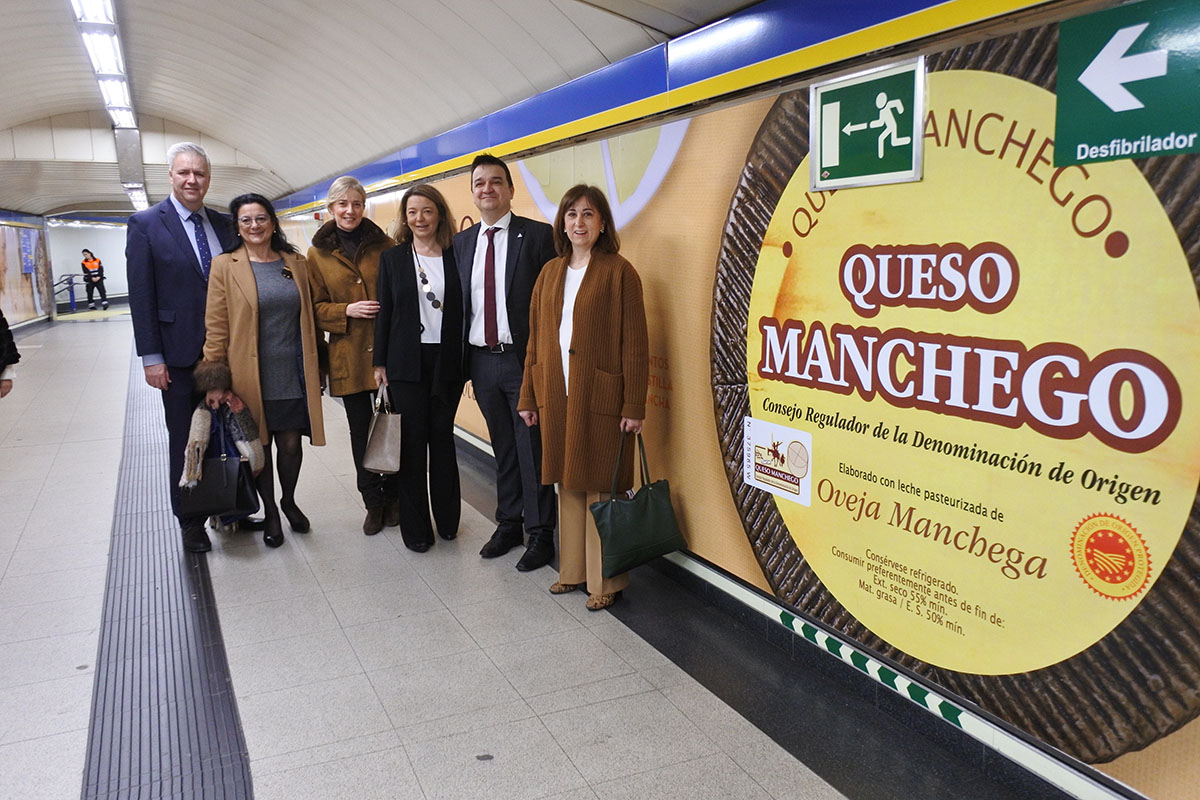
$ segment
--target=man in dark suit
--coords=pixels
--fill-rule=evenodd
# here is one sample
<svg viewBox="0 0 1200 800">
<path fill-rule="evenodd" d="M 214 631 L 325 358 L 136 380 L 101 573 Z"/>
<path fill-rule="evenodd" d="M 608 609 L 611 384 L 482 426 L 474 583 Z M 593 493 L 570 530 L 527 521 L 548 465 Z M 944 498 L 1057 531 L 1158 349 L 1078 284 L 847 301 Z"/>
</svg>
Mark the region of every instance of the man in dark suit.
<svg viewBox="0 0 1200 800">
<path fill-rule="evenodd" d="M 556 510 L 553 487 L 541 485 L 541 445 L 539 428 L 525 426 L 516 413 L 529 331 L 529 308 L 533 286 L 543 265 L 556 256 L 550 225 L 511 214 L 514 187 L 507 164 L 494 156 L 484 153 L 474 159 L 471 171 L 472 196 L 483 221 L 454 236 L 453 247 L 463 289 L 467 334 L 468 372 L 476 399 L 486 421 L 497 464 L 497 530 L 479 553 L 485 558 L 499 557 L 523 542 L 522 529 L 529 535 L 526 550 L 517 564 L 517 570 L 527 571 L 543 567 L 553 559 Z"/>
<path fill-rule="evenodd" d="M 192 412 L 200 399 L 193 388 L 192 369 L 201 356 L 205 335 L 205 309 L 209 266 L 213 257 L 232 245 L 234 234 L 229 217 L 203 207 L 210 180 L 210 165 L 206 152 L 198 145 L 184 141 L 169 148 L 167 158 L 173 193 L 160 203 L 128 218 L 126 255 L 130 306 L 133 320 L 136 349 L 142 360 L 146 383 L 161 391 L 169 440 L 171 507 L 181 525 L 184 550 L 200 553 L 211 549 L 203 518 L 180 515 L 178 487 Z"/>
</svg>

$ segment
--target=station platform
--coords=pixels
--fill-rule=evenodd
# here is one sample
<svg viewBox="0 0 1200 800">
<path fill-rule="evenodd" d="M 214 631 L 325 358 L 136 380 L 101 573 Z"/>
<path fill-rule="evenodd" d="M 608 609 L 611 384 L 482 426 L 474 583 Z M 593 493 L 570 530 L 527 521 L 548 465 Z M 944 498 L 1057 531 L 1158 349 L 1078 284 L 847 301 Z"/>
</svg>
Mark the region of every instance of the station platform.
<svg viewBox="0 0 1200 800">
<path fill-rule="evenodd" d="M 335 399 L 324 398 L 328 447 L 306 447 L 298 498 L 313 527 L 272 551 L 253 533 L 214 534 L 211 554 L 183 554 L 166 499 L 165 435 L 157 393 L 142 382 L 128 317 L 115 307 L 110 314 L 24 327 L 16 332 L 22 357 L 14 390 L 0 407 L 0 798 L 554 798 L 568 800 L 631 798 L 1051 798 L 1065 796 L 996 756 L 966 746 L 936 724 L 915 728 L 850 675 L 755 634 L 738 613 L 681 578 L 669 563 L 639 568 L 622 600 L 608 612 L 587 612 L 582 593 L 551 597 L 552 567 L 522 574 L 513 568 L 520 553 L 484 562 L 477 551 L 491 533 L 494 499 L 488 458 L 465 444 L 460 453 L 465 499 L 460 536 L 421 555 L 405 549 L 396 528 L 365 537 L 343 413 Z"/>
</svg>

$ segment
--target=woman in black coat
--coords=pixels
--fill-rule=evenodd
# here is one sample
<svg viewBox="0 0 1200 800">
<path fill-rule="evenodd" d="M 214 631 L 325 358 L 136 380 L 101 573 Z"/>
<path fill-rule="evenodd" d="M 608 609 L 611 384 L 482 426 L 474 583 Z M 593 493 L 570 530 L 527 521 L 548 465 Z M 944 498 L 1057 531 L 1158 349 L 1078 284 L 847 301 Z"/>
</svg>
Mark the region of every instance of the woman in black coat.
<svg viewBox="0 0 1200 800">
<path fill-rule="evenodd" d="M 405 546 L 420 553 L 428 550 L 435 540 L 430 519 L 430 510 L 439 535 L 448 540 L 456 538 L 460 517 L 460 485 L 454 441 L 453 424 L 463 387 L 463 296 L 451 246 L 451 215 L 443 196 L 433 187 L 423 183 L 410 189 L 401 202 L 398 246 L 384 252 L 380 261 L 378 298 L 380 305 L 375 327 L 374 374 L 377 385 L 387 388 L 392 404 L 401 415 L 400 500 L 400 527 Z"/>
<path fill-rule="evenodd" d="M 15 374 L 15 364 L 21 359 L 15 344 L 14 338 L 3 315 L 0 310 L 0 399 L 5 396 L 11 391 Z"/>
</svg>

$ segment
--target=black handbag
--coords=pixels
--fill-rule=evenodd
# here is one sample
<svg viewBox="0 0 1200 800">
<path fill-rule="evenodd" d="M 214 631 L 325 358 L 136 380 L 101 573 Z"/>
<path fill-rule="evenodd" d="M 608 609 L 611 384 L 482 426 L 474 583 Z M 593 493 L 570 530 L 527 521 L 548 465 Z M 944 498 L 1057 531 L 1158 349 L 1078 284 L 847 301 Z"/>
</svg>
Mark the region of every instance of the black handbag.
<svg viewBox="0 0 1200 800">
<path fill-rule="evenodd" d="M 253 514 L 259 510 L 259 501 L 249 461 L 240 455 L 229 435 L 224 418 L 225 409 L 212 412 L 209 449 L 202 466 L 200 478 L 195 486 L 182 488 L 180 495 L 180 513 L 191 516 L 221 516 L 227 522 Z"/>
<path fill-rule="evenodd" d="M 626 436 L 621 433 L 621 442 L 614 471 L 611 498 L 591 504 L 590 509 L 596 524 L 601 541 L 603 578 L 611 578 L 666 554 L 686 547 L 686 542 L 680 533 L 670 498 L 668 481 L 664 479 L 654 482 L 650 480 L 643 438 L 640 432 L 637 436 L 637 446 L 640 452 L 642 487 L 631 497 L 617 496 L 616 488 Z"/>
</svg>

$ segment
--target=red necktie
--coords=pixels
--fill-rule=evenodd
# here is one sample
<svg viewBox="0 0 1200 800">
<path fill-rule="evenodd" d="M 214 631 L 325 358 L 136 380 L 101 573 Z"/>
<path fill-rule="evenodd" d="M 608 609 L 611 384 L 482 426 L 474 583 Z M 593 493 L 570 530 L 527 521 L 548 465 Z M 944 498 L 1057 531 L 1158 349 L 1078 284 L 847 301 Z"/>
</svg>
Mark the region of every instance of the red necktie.
<svg viewBox="0 0 1200 800">
<path fill-rule="evenodd" d="M 484 335 L 486 346 L 493 349 L 499 344 L 497 319 L 496 298 L 494 233 L 500 228 L 491 227 L 485 231 L 488 240 L 485 254 L 484 271 Z"/>
</svg>

